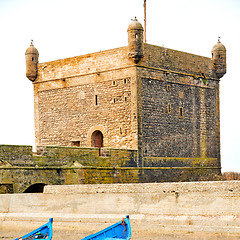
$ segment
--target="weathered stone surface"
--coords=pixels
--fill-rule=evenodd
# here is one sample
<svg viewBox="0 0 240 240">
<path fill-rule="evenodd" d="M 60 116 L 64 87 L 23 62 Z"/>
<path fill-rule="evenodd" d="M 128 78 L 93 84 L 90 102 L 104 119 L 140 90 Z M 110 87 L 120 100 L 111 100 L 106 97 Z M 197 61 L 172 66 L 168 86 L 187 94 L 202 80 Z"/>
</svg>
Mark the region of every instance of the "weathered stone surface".
<svg viewBox="0 0 240 240">
<path fill-rule="evenodd" d="M 31 153 L 31 147 L 17 146 L 0 146 L 0 184 L 13 184 L 14 192 L 20 192 L 34 184 L 115 183 L 212 180 L 221 180 L 220 148 L 219 78 L 226 73 L 226 49 L 219 41 L 212 50 L 212 59 L 166 48 L 143 43 L 143 27 L 135 18 L 128 28 L 128 46 L 44 63 L 38 63 L 38 51 L 32 44 L 26 51 L 27 76 L 34 84 L 35 131 L 37 154 Z M 2 185 L 2 192 L 7 191 L 6 185 Z"/>
<path fill-rule="evenodd" d="M 219 97 L 219 81 L 212 70 L 212 59 L 148 44 L 144 44 L 144 57 L 135 65 L 128 56 L 129 47 L 125 47 L 46 63 L 39 64 L 39 73 L 34 85 L 35 107 L 36 141 L 37 146 L 55 145 L 60 146 L 71 146 L 76 144 L 82 147 L 94 147 L 94 132 L 101 131 L 103 138 L 103 148 L 134 149 L 138 151 L 137 167 L 206 167 L 218 168 L 218 170 L 209 170 L 209 174 L 205 175 L 202 180 L 217 178 L 209 176 L 215 171 L 214 176 L 220 174 L 220 150 Z M 190 179 L 198 180 L 197 176 L 179 178 L 183 180 Z M 152 177 L 145 177 L 145 181 L 151 181 Z M 159 174 L 155 174 L 157 179 L 161 178 Z M 168 181 L 176 181 L 169 177 Z M 167 173 L 162 179 L 167 179 Z"/>
<path fill-rule="evenodd" d="M 162 158 L 144 157 L 143 160 L 145 167 L 138 167 L 138 151 L 134 150 L 105 148 L 101 148 L 101 153 L 99 156 L 99 148 L 93 148 L 68 147 L 46 146 L 40 146 L 38 149 L 38 155 L 29 151 L 32 148 L 28 146 L 18 146 L 0 145 L 1 158 L 0 165 L 0 193 L 4 193 L 36 191 L 40 193 L 44 185 L 80 184 L 115 183 L 163 182 L 170 181 L 190 181 L 217 180 L 221 179 L 221 174 L 219 168 L 214 166 L 218 164 L 216 158 L 205 160 L 204 165 L 201 158 L 190 159 L 174 158 Z"/>
<path fill-rule="evenodd" d="M 131 184 L 115 184 L 56 186 L 46 186 L 43 194 L 10 194 L 0 195 L 0 223 L 4 225 L 8 223 L 13 224 L 29 221 L 30 222 L 47 221 L 49 217 L 54 217 L 54 229 L 60 226 L 64 228 L 69 227 L 84 231 L 91 227 L 94 232 L 101 228 L 117 221 L 126 215 L 130 215 L 133 233 L 133 240 L 135 231 L 163 232 L 164 231 L 186 231 L 206 233 L 209 232 L 213 233 L 236 234 L 240 234 L 240 212 L 239 208 L 240 194 L 240 181 L 231 181 L 211 182 L 207 182 L 161 183 Z"/>
</svg>

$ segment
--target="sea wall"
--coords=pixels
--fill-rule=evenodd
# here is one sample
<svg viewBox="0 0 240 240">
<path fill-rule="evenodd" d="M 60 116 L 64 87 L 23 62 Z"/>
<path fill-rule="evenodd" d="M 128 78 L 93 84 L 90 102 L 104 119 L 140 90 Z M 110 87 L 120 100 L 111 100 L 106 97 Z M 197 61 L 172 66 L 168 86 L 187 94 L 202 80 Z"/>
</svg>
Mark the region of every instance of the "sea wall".
<svg viewBox="0 0 240 240">
<path fill-rule="evenodd" d="M 54 186 L 45 186 L 44 193 L 34 194 L 6 194 L 0 195 L 0 227 L 15 225 L 17 221 L 18 226 L 24 225 L 26 222 L 37 223 L 47 221 L 49 217 L 54 217 L 54 228 L 65 228 L 81 230 L 87 234 L 107 226 L 117 221 L 126 215 L 130 215 L 133 233 L 134 236 L 134 231 L 149 231 L 153 232 L 166 231 L 181 231 L 221 233 L 226 234 L 240 234 L 240 210 L 239 206 L 240 198 L 240 181 L 223 181 L 219 182 L 198 182 L 164 183 L 123 184 L 68 185 Z"/>
</svg>

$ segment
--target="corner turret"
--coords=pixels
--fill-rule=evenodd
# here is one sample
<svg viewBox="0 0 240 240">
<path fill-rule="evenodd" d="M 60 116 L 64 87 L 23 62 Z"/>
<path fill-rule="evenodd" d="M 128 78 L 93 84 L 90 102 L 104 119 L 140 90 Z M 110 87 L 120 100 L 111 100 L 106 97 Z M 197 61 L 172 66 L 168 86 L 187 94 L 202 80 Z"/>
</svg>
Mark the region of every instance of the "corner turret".
<svg viewBox="0 0 240 240">
<path fill-rule="evenodd" d="M 212 66 L 214 71 L 219 79 L 224 76 L 224 75 L 226 72 L 226 49 L 224 45 L 220 42 L 220 36 L 218 39 L 217 45 L 216 43 L 212 49 L 212 60 L 213 66 Z"/>
<path fill-rule="evenodd" d="M 26 67 L 26 75 L 29 80 L 34 81 L 36 79 L 38 71 L 38 59 L 39 55 L 38 50 L 34 47 L 33 42 L 33 40 L 32 40 L 30 45 L 27 49 L 25 53 Z"/>
<path fill-rule="evenodd" d="M 135 16 L 135 19 L 129 24 L 128 29 L 128 43 L 129 53 L 129 57 L 133 59 L 135 63 L 138 63 L 141 59 L 143 56 L 144 45 L 143 42 L 143 31 L 144 31 L 142 26 L 141 23 L 140 24 Z"/>
</svg>

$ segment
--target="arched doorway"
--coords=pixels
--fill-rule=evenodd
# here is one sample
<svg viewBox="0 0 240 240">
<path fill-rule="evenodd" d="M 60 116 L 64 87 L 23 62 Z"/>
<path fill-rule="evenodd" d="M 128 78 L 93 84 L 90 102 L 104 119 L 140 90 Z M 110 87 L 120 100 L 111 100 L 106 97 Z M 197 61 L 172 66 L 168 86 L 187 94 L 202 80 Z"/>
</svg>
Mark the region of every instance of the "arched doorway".
<svg viewBox="0 0 240 240">
<path fill-rule="evenodd" d="M 92 133 L 91 142 L 92 147 L 96 147 L 99 148 L 103 147 L 103 135 L 101 131 L 97 130 Z"/>
<path fill-rule="evenodd" d="M 106 125 L 105 127 L 101 125 L 94 125 L 96 126 L 92 126 L 88 131 L 87 136 L 87 147 L 95 147 L 94 139 L 97 132 L 100 132 L 102 136 L 102 144 L 101 144 L 103 148 L 109 147 L 108 140 L 108 133 Z M 99 133 L 98 134 L 100 135 Z"/>
<path fill-rule="evenodd" d="M 41 183 L 37 183 L 35 184 L 34 184 L 28 187 L 24 192 L 25 193 L 43 193 L 44 187 L 46 184 Z"/>
</svg>

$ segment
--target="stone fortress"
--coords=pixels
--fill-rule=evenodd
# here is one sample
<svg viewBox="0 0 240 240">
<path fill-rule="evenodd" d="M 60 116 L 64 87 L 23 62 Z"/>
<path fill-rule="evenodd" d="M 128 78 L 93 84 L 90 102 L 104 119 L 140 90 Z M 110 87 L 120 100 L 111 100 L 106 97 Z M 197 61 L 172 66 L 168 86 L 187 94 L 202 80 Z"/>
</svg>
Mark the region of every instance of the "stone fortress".
<svg viewBox="0 0 240 240">
<path fill-rule="evenodd" d="M 220 41 L 212 48 L 212 58 L 204 57 L 145 43 L 143 37 L 144 29 L 135 17 L 128 27 L 128 46 L 49 62 L 38 63 L 39 53 L 32 43 L 26 51 L 26 77 L 32 81 L 34 91 L 35 131 L 37 155 L 21 146 L 1 146 L 0 153 L 1 159 L 7 161 L 9 169 L 14 166 L 16 171 L 27 166 L 32 169 L 25 169 L 23 175 L 42 170 L 42 177 L 38 179 L 33 179 L 29 182 L 29 186 L 40 182 L 44 184 L 115 183 L 177 181 L 221 180 L 219 89 L 220 78 L 226 73 L 226 49 Z M 6 160 L 6 152 L 12 151 L 13 147 L 15 156 Z M 24 191 L 24 186 L 14 191 Z"/>
<path fill-rule="evenodd" d="M 75 232 L 80 239 L 114 223 L 126 214 L 130 215 L 132 230 L 132 239 L 160 239 L 167 235 L 184 239 L 239 239 L 240 227 L 240 213 L 239 209 L 240 181 L 209 181 L 221 180 L 220 139 L 219 88 L 220 79 L 226 72 L 226 49 L 219 39 L 212 49 L 212 58 L 208 58 L 144 43 L 142 26 L 135 18 L 128 28 L 128 46 L 110 50 L 44 63 L 38 63 L 38 52 L 32 43 L 26 52 L 27 77 L 32 81 L 34 89 L 36 145 L 37 152 L 33 154 L 31 146 L 20 146 L 0 145 L 0 193 L 18 193 L 27 192 L 31 194 L 0 194 L 0 229 L 8 231 L 8 228 L 14 228 L 37 227 L 50 217 L 54 218 L 54 233 L 56 237 L 59 229 L 67 229 L 67 234 Z M 36 194 L 32 192 L 44 192 Z"/>
</svg>

